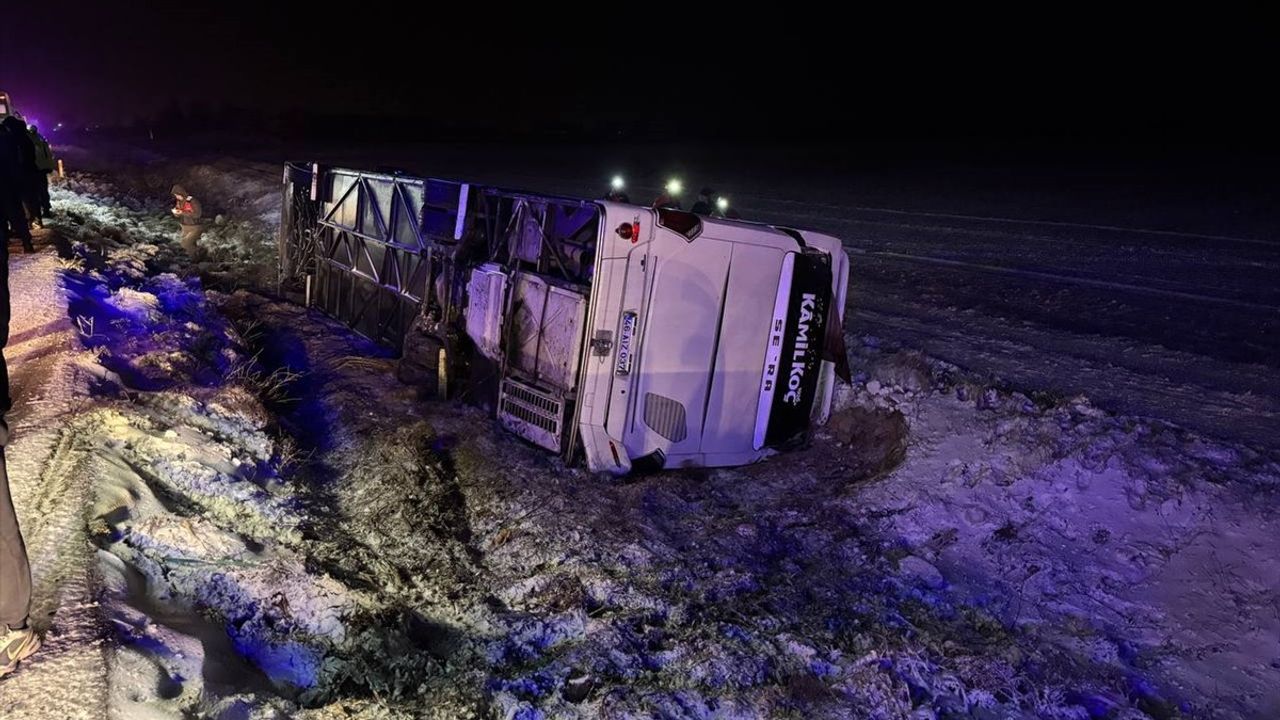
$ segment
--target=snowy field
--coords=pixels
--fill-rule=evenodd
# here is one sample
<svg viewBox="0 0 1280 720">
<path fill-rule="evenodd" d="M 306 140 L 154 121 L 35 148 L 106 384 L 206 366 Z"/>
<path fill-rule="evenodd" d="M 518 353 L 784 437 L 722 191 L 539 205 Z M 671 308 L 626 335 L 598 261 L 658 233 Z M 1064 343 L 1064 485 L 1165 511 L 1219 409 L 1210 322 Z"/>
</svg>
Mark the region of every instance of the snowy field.
<svg viewBox="0 0 1280 720">
<path fill-rule="evenodd" d="M 476 409 L 420 401 L 394 379 L 395 358 L 323 317 L 260 292 L 272 274 L 277 168 L 251 153 L 206 163 L 123 163 L 116 156 L 67 153 L 94 173 L 74 176 L 54 195 L 59 217 L 42 240 L 63 250 L 12 259 L 16 319 L 7 353 L 15 379 L 11 473 L 37 579 L 36 621 L 48 647 L 0 685 L 2 717 L 877 718 L 1262 718 L 1280 715 L 1280 472 L 1276 338 L 1279 250 L 1265 214 L 1247 206 L 1220 232 L 1192 209 L 1059 206 L 1028 188 L 1020 205 L 997 193 L 967 207 L 944 187 L 920 190 L 934 206 L 902 205 L 911 187 L 823 192 L 753 180 L 728 189 L 747 217 L 823 230 L 847 239 L 854 263 L 846 327 L 856 378 L 839 396 L 834 421 L 806 448 L 745 469 L 662 474 L 609 485 L 513 439 Z M 412 157 L 434 173 L 570 193 L 593 191 L 586 160 L 539 173 L 535 156 L 504 170 L 493 156 L 467 160 L 436 148 Z M 225 219 L 206 235 L 209 260 L 194 268 L 181 258 L 165 192 L 180 181 Z"/>
</svg>

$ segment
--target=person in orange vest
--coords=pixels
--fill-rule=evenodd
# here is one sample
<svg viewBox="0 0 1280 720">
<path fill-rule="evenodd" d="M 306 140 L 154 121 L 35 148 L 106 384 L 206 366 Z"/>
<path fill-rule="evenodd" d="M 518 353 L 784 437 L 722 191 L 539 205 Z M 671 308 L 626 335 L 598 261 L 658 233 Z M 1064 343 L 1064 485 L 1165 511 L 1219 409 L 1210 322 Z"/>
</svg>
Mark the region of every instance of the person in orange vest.
<svg viewBox="0 0 1280 720">
<path fill-rule="evenodd" d="M 673 179 L 667 182 L 661 194 L 654 201 L 652 205 L 653 209 L 670 209 L 681 210 L 682 208 L 679 197 L 682 191 L 682 183 L 678 180 Z"/>
<path fill-rule="evenodd" d="M 175 205 L 171 212 L 178 220 L 181 226 L 181 234 L 180 241 L 189 258 L 195 259 L 199 251 L 197 242 L 205 229 L 201 222 L 202 216 L 202 208 L 199 202 L 180 185 L 175 185 L 170 189 L 175 201 Z"/>
</svg>

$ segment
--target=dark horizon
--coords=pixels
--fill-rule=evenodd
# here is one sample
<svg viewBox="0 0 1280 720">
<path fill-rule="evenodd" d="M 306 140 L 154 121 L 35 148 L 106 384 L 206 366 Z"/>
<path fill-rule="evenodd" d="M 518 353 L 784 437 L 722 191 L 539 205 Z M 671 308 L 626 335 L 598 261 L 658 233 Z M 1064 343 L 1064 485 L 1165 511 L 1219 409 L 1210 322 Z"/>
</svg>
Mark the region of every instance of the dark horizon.
<svg viewBox="0 0 1280 720">
<path fill-rule="evenodd" d="M 417 20 L 415 14 L 366 9 L 329 14 L 277 7 L 249 10 L 182 8 L 147 2 L 108 11 L 95 4 L 71 1 L 52 13 L 26 6 L 14 9 L 0 32 L 0 83 L 20 110 L 48 125 L 117 127 L 188 121 L 295 128 L 346 119 L 353 129 L 419 125 L 430 131 L 489 137 L 577 135 L 602 138 L 888 141 L 953 144 L 1014 143 L 1274 148 L 1272 113 L 1263 82 L 1265 44 L 1242 24 L 1225 34 L 1203 29 L 1195 40 L 1149 29 L 1136 35 L 1115 24 L 1088 32 L 1061 27 L 1015 37 L 990 30 L 919 29 L 875 17 L 818 31 L 782 17 L 739 30 L 727 23 L 693 18 L 538 16 L 485 26 L 474 16 Z"/>
</svg>

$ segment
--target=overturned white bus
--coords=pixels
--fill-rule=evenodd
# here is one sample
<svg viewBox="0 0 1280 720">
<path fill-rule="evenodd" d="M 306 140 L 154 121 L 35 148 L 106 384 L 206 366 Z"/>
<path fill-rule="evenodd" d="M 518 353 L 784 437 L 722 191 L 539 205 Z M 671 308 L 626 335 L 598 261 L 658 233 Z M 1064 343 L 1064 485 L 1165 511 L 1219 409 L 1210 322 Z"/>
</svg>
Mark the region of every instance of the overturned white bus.
<svg viewBox="0 0 1280 720">
<path fill-rule="evenodd" d="M 841 322 L 850 263 L 838 239 L 815 233 L 606 202 L 552 197 L 453 182 L 292 164 L 288 169 L 280 239 L 281 281 L 304 286 L 306 299 L 374 339 L 402 346 L 406 362 L 417 363 L 417 377 L 436 390 L 455 394 L 464 387 L 516 435 L 572 459 L 581 451 L 591 470 L 623 474 L 635 468 L 713 467 L 751 463 L 790 445 L 828 416 L 837 366 L 845 364 Z"/>
</svg>

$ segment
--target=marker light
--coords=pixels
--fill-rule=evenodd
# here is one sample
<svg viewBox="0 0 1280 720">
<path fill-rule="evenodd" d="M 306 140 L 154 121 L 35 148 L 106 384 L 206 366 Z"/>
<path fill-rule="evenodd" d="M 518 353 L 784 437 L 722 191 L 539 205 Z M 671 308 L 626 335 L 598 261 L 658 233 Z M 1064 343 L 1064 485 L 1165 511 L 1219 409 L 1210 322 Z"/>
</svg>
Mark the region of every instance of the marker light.
<svg viewBox="0 0 1280 720">
<path fill-rule="evenodd" d="M 670 179 L 665 187 L 667 193 L 673 196 L 678 195 L 682 192 L 683 186 L 679 179 Z"/>
<path fill-rule="evenodd" d="M 722 197 L 718 197 L 716 201 L 716 206 L 719 211 L 723 212 L 728 209 L 729 205 L 727 198 Z"/>
<path fill-rule="evenodd" d="M 611 186 L 613 190 L 622 190 L 624 187 L 624 181 L 623 177 L 619 175 L 615 175 L 611 181 Z"/>
</svg>

